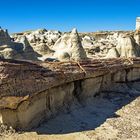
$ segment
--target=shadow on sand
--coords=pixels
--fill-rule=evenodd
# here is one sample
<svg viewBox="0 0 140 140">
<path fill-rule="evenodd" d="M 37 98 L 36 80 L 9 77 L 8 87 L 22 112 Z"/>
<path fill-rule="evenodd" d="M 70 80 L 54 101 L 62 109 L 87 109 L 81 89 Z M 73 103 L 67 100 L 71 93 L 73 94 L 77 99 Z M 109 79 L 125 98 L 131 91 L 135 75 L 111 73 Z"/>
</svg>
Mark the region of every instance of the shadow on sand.
<svg viewBox="0 0 140 140">
<path fill-rule="evenodd" d="M 102 93 L 102 98 L 101 96 L 97 96 L 93 99 L 88 100 L 85 104 L 81 105 L 77 105 L 73 107 L 75 108 L 70 110 L 72 111 L 65 113 L 61 113 L 54 118 L 48 121 L 43 123 L 37 128 L 31 131 L 37 132 L 39 135 L 44 134 L 65 134 L 69 133 L 78 132 L 84 131 L 93 130 L 98 127 L 105 122 L 108 118 L 119 117 L 116 113 L 116 111 L 120 109 L 124 106 L 128 104 L 134 100 L 139 96 L 140 96 L 140 92 L 136 92 L 138 93 L 125 93 L 127 94 L 121 93 Z"/>
</svg>

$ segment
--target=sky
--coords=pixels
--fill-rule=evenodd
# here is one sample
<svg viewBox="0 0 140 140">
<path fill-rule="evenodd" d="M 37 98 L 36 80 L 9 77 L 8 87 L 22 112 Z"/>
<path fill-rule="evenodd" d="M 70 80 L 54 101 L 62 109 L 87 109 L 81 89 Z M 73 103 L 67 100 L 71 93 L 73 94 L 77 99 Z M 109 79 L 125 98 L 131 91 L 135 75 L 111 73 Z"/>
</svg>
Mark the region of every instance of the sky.
<svg viewBox="0 0 140 140">
<path fill-rule="evenodd" d="M 76 27 L 79 32 L 89 32 L 105 30 L 135 30 L 135 25 L 136 17 L 140 16 L 140 0 L 0 0 L 0 26 L 9 30 L 10 33 L 36 29 L 43 28 L 50 30 L 70 31 L 71 29 Z"/>
</svg>

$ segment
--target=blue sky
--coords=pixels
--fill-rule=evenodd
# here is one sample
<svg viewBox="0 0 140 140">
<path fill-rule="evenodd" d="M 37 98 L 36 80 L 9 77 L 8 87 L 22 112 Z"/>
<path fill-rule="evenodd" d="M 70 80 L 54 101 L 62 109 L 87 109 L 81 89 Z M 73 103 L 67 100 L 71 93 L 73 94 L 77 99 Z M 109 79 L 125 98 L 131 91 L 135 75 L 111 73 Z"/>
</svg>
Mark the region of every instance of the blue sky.
<svg viewBox="0 0 140 140">
<path fill-rule="evenodd" d="M 104 30 L 135 30 L 135 20 L 137 16 L 140 16 L 140 0 L 0 0 L 0 26 L 8 29 L 10 33 L 14 32 L 18 32 L 31 29 L 45 28 L 48 29 L 54 29 L 62 31 L 68 31 L 75 27 L 81 32 L 93 31 Z"/>
</svg>

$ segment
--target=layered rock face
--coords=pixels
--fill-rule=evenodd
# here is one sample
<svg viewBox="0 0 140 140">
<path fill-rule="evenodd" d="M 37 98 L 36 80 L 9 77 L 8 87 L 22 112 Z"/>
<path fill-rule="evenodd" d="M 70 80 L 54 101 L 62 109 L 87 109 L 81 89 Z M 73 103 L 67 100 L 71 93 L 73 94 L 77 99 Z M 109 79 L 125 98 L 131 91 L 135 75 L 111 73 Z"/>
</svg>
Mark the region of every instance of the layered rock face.
<svg viewBox="0 0 140 140">
<path fill-rule="evenodd" d="M 13 127 L 17 129 L 29 129 L 35 127 L 43 121 L 55 116 L 58 112 L 68 111 L 71 106 L 75 104 L 80 104 L 84 102 L 89 98 L 91 99 L 98 94 L 102 94 L 102 92 L 108 93 L 109 92 L 120 92 L 125 94 L 127 92 L 139 91 L 140 71 L 140 59 L 120 59 L 116 59 L 92 60 L 76 62 L 45 62 L 31 63 L 22 61 L 8 60 L 1 60 L 0 63 L 0 122 L 8 125 Z"/>
</svg>

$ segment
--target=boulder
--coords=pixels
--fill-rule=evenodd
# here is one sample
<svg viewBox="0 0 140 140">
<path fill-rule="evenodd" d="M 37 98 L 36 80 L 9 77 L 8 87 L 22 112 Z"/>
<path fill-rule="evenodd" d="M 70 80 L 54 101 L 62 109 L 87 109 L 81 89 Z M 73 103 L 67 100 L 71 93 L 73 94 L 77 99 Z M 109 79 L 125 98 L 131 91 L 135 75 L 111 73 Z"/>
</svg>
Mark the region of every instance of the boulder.
<svg viewBox="0 0 140 140">
<path fill-rule="evenodd" d="M 67 61 L 68 60 L 69 61 L 70 60 L 70 56 L 69 53 L 65 52 L 57 51 L 54 56 L 57 60 L 63 61 L 66 60 Z"/>
</svg>

